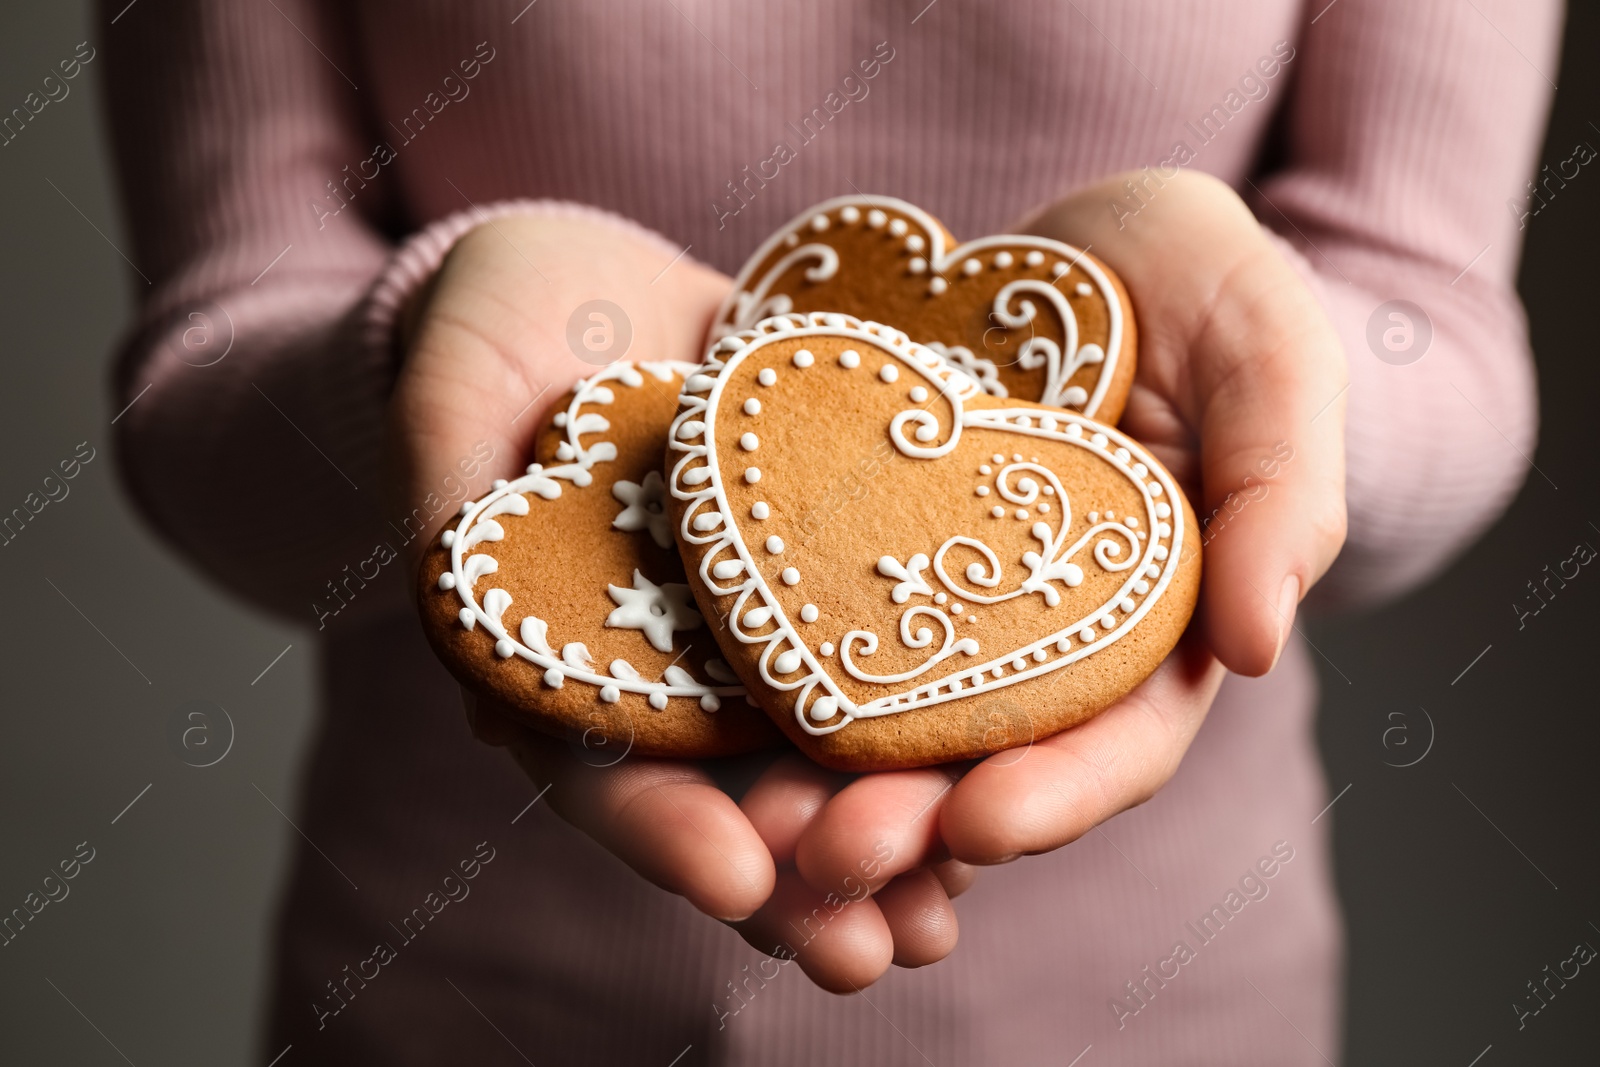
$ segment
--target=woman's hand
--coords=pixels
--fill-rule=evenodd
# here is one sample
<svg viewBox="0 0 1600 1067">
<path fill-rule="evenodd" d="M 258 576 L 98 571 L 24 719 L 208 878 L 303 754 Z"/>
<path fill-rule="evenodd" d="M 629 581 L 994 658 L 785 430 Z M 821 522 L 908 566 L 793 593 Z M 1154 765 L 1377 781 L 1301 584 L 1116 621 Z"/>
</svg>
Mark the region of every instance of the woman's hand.
<svg viewBox="0 0 1600 1067">
<path fill-rule="evenodd" d="M 948 899 L 971 879 L 955 866 L 911 870 L 872 898 L 860 878 L 813 888 L 793 868 L 795 845 L 805 824 L 843 781 L 798 757 L 764 756 L 702 764 L 631 756 L 612 767 L 591 767 L 564 744 L 519 724 L 502 706 L 467 699 L 469 722 L 480 739 L 507 748 L 541 789 L 552 809 L 650 880 L 736 928 L 761 951 L 797 951 L 800 967 L 827 988 L 843 992 L 874 982 L 893 961 L 912 966 L 942 958 L 955 943 L 955 918 Z M 485 439 L 515 467 L 529 454 L 542 411 L 579 378 L 599 369 L 569 350 L 566 325 L 575 308 L 593 299 L 610 300 L 627 314 L 633 335 L 627 358 L 700 362 L 703 336 L 731 280 L 686 258 L 676 263 L 656 244 L 612 225 L 586 218 L 505 216 L 475 228 L 457 243 L 434 279 L 402 316 L 402 333 L 407 355 L 391 408 L 392 487 L 401 500 L 421 500 L 454 472 L 453 462 Z M 502 471 L 485 471 L 478 492 Z"/>
<path fill-rule="evenodd" d="M 1210 177 L 1183 173 L 1147 193 L 1145 207 L 1121 228 L 1109 204 L 1125 201 L 1125 175 L 1076 194 L 1038 214 L 1025 229 L 1087 247 L 1119 273 L 1135 301 L 1140 337 L 1138 373 L 1120 428 L 1150 448 L 1183 484 L 1200 517 L 1228 515 L 1207 534 L 1200 607 L 1190 631 L 1161 668 L 1125 698 L 1087 724 L 981 762 L 963 774 L 944 768 L 860 776 L 830 797 L 806 823 L 794 846 L 798 871 L 813 888 L 836 885 L 886 841 L 893 857 L 877 871 L 873 887 L 947 857 L 973 865 L 994 864 L 1064 846 L 1121 811 L 1147 800 L 1171 778 L 1204 719 L 1226 670 L 1257 676 L 1273 667 L 1290 633 L 1298 602 L 1330 565 L 1344 538 L 1342 347 L 1314 297 L 1234 192 Z"/>
</svg>

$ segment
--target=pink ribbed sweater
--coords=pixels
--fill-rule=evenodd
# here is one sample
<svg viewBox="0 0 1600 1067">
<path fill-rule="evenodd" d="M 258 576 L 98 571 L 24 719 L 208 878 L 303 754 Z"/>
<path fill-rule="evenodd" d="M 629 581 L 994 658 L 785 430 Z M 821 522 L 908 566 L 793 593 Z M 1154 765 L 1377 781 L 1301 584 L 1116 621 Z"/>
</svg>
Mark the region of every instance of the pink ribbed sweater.
<svg viewBox="0 0 1600 1067">
<path fill-rule="evenodd" d="M 395 372 L 388 329 L 395 301 L 439 259 L 468 205 L 535 197 L 595 204 L 663 235 L 663 265 L 678 248 L 730 272 L 770 229 L 812 201 L 856 189 L 900 196 L 931 209 L 959 235 L 980 235 L 1104 173 L 1193 153 L 1189 164 L 1236 185 L 1318 289 L 1349 350 L 1349 545 L 1321 595 L 1348 601 L 1393 595 L 1437 569 L 1499 511 L 1522 478 L 1535 427 L 1532 368 L 1512 279 L 1521 234 L 1508 203 L 1534 168 L 1561 16 L 1555 0 L 1311 0 L 1083 0 L 1055 3 L 648 0 L 501 2 L 175 0 L 132 6 L 101 4 L 110 111 L 137 263 L 152 281 L 118 365 L 116 409 L 153 385 L 119 422 L 126 483 L 152 522 L 204 571 L 247 598 L 315 627 L 326 587 L 390 539 L 381 496 L 380 431 Z M 833 998 L 656 889 L 538 806 L 511 823 L 536 790 L 504 756 L 469 739 L 451 681 L 427 654 L 405 599 L 406 578 L 390 567 L 322 626 L 323 725 L 299 801 L 299 825 L 363 887 L 357 894 L 309 848 L 297 858 L 281 919 L 266 1059 L 293 1042 L 293 1063 L 763 1063 L 1066 1063 L 1093 1045 L 1083 1064 L 1312 1064 L 1337 1055 L 1340 935 L 1328 864 L 1326 798 L 1310 734 L 1312 670 L 1298 645 L 1266 680 L 1229 682 L 1176 779 L 1154 800 L 1066 849 L 988 872 L 958 904 L 963 936 L 955 956 L 922 972 L 897 971 L 861 997 Z M 1431 350 L 1410 366 L 1380 362 L 1366 341 L 1372 310 L 1401 297 L 1431 316 Z M 462 899 L 410 940 L 393 927 L 485 840 L 495 853 Z M 1281 840 L 1294 855 L 1214 941 L 1190 928 Z M 398 953 L 365 988 L 346 977 L 382 940 Z M 1149 980 L 1182 939 L 1197 952 L 1165 986 Z M 765 185 L 745 180 L 781 141 L 794 155 Z M 339 1013 L 318 1018 L 334 979 L 356 993 Z M 198 311 L 230 349 L 195 347 Z M 874 78 L 845 78 L 876 58 Z"/>
</svg>

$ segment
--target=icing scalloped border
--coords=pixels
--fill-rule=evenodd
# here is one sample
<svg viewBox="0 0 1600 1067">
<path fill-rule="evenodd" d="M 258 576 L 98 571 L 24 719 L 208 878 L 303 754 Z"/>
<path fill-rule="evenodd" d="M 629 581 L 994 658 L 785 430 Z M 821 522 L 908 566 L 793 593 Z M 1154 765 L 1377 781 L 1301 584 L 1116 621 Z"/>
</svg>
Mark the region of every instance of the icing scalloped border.
<svg viewBox="0 0 1600 1067">
<path fill-rule="evenodd" d="M 644 384 L 643 371 L 665 384 L 676 374 L 686 378 L 697 371 L 696 365 L 677 362 L 619 362 L 576 384 L 568 409 L 553 416 L 553 424 L 567 433 L 557 450 L 558 466 L 529 465 L 524 475 L 514 480 L 496 479 L 491 492 L 477 500 L 463 502 L 459 522 L 441 534 L 441 543 L 450 554 L 451 567 L 438 578 L 438 589 L 456 592 L 462 603 L 458 619 L 469 632 L 480 626 L 495 639 L 495 651 L 502 659 L 519 658 L 543 669 L 544 684 L 559 689 L 568 678 L 597 687 L 602 702 L 617 703 L 625 691 L 645 695 L 651 707 L 662 710 L 670 696 L 697 698 L 705 711 L 717 711 L 722 697 L 745 695 L 740 685 L 697 682 L 684 668 L 670 664 L 659 681 L 646 681 L 626 660 L 613 660 L 605 675 L 592 668 L 592 656 L 581 642 L 568 643 L 557 653 L 549 644 L 546 622 L 531 614 L 524 616 L 516 636 L 508 632 L 502 618 L 513 600 L 507 590 L 492 587 L 479 602 L 474 591 L 478 579 L 498 571 L 498 561 L 487 552 L 467 553 L 482 544 L 503 539 L 504 531 L 495 518 L 501 514 L 528 515 L 534 498 L 553 501 L 562 494 L 562 480 L 582 489 L 593 482 L 592 467 L 617 459 L 616 444 L 602 439 L 586 446 L 582 437 L 608 431 L 611 423 L 600 413 L 579 411 L 583 406 L 613 403 L 612 383 L 637 388 Z M 727 682 L 737 682 L 731 671 L 715 659 L 705 664 L 708 675 L 725 674 Z"/>
<path fill-rule="evenodd" d="M 864 226 L 908 242 L 910 274 L 929 274 L 928 295 L 935 299 L 949 290 L 944 274 L 982 263 L 978 255 L 999 247 L 991 263 L 998 270 L 1011 266 L 1013 248 L 1057 259 L 1052 274 L 1059 279 L 1075 266 L 1091 278 L 1109 311 L 1106 348 L 1077 343 L 1077 318 L 1065 296 L 1051 283 L 1027 277 L 1007 284 L 995 297 L 990 316 L 1008 329 L 1022 328 L 1038 311 L 1026 298 L 1029 294 L 1048 300 L 1063 324 L 1065 351 L 1047 338 L 1031 337 L 1019 348 L 1018 362 L 1025 370 L 1046 366 L 1046 384 L 1038 402 L 1080 411 L 1091 418 L 1103 403 L 1122 354 L 1125 309 L 1113 283 L 1085 251 L 1057 240 L 1031 235 L 993 235 L 974 239 L 947 250 L 944 229 L 932 216 L 909 202 L 890 197 L 858 195 L 833 198 L 812 206 L 778 229 L 746 262 L 717 313 L 707 345 L 713 348 L 723 337 L 737 334 L 768 318 L 793 312 L 793 299 L 784 294 L 771 295 L 770 288 L 788 269 L 811 258 L 818 262 L 806 271 L 810 281 L 823 281 L 836 275 L 840 266 L 838 251 L 825 243 L 800 244 L 806 232 L 823 232 L 836 224 Z M 975 355 L 963 345 L 946 348 L 923 339 L 992 395 L 1006 397 L 992 361 Z M 1101 365 L 1092 392 L 1069 384 L 1076 372 L 1090 364 Z M 784 246 L 791 250 L 757 279 L 756 270 Z M 890 220 L 885 208 L 914 221 L 923 233 L 911 235 L 901 219 Z"/>
<path fill-rule="evenodd" d="M 779 691 L 797 691 L 794 710 L 799 726 L 815 737 L 835 732 L 857 719 L 896 713 L 961 699 L 1048 673 L 1100 651 L 1133 629 L 1159 599 L 1176 572 L 1185 533 L 1181 493 L 1164 469 L 1140 445 L 1114 430 L 1073 412 L 1014 408 L 965 412 L 962 403 L 982 392 L 977 384 L 934 352 L 894 328 L 835 313 L 778 315 L 712 346 L 705 365 L 686 378 L 669 439 L 669 451 L 683 453 L 671 469 L 670 492 L 686 504 L 680 524 L 681 537 L 689 544 L 709 545 L 699 564 L 699 577 L 714 595 L 736 597 L 728 616 L 728 629 L 740 643 L 763 645 L 757 667 L 764 683 Z M 1146 509 L 1149 535 L 1137 565 L 1113 598 L 1084 618 L 982 665 L 858 705 L 848 698 L 788 618 L 741 537 L 725 491 L 714 444 L 717 405 L 728 373 L 750 354 L 776 341 L 807 336 L 851 337 L 883 348 L 923 377 L 952 407 L 949 440 L 932 445 L 913 442 L 904 431 L 909 423 L 918 442 L 934 441 L 939 435 L 936 417 L 924 408 L 901 411 L 888 430 L 896 449 L 911 458 L 935 458 L 952 452 L 964 426 L 1001 430 L 1078 445 L 1094 452 L 1139 487 Z M 769 633 L 750 633 L 772 622 Z"/>
</svg>

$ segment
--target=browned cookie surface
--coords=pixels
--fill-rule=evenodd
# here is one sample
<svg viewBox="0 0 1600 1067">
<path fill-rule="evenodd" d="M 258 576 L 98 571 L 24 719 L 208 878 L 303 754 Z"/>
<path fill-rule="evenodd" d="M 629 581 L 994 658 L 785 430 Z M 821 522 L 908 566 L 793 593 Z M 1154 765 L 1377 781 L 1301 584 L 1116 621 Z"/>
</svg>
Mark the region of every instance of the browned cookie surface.
<svg viewBox="0 0 1600 1067">
<path fill-rule="evenodd" d="M 1060 242 L 1028 235 L 997 235 L 959 244 L 937 220 L 909 203 L 885 197 L 857 196 L 830 200 L 807 210 L 778 232 L 746 262 L 713 327 L 713 338 L 750 328 L 768 316 L 788 313 L 837 312 L 890 325 L 937 350 L 994 396 L 1034 401 L 1077 411 L 1113 426 L 1120 416 L 1135 372 L 1136 333 L 1128 295 L 1117 276 L 1090 254 Z"/>
<path fill-rule="evenodd" d="M 616 364 L 585 381 L 556 405 L 538 434 L 533 462 L 523 475 L 470 503 L 442 532 L 422 561 L 419 603 L 429 641 L 449 669 L 468 688 L 510 704 L 531 725 L 581 746 L 587 759 L 609 762 L 626 754 L 704 758 L 749 750 L 776 740 L 771 724 L 749 706 L 695 606 L 670 529 L 660 465 L 684 370 L 679 364 Z"/>
<path fill-rule="evenodd" d="M 747 339 L 728 338 L 686 383 L 669 453 L 669 485 L 691 584 L 705 615 L 727 619 L 718 641 L 755 701 L 812 757 L 830 766 L 858 770 L 906 767 L 977 757 L 1057 732 L 1099 713 L 1149 675 L 1177 642 L 1194 607 L 1201 570 L 1195 515 L 1170 475 L 1140 446 L 1114 430 L 1062 409 L 994 398 L 894 329 L 821 314 L 770 320 Z"/>
</svg>

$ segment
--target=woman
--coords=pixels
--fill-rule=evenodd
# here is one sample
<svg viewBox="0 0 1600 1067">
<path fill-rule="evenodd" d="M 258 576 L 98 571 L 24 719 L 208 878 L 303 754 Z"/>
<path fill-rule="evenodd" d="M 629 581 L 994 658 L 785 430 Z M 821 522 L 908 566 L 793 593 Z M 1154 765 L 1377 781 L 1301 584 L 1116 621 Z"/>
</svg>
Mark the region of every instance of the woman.
<svg viewBox="0 0 1600 1067">
<path fill-rule="evenodd" d="M 1520 233 L 1505 203 L 1533 168 L 1560 19 L 1558 4 L 1270 0 L 1209 4 L 771 4 L 342 4 L 214 2 L 102 7 L 114 133 L 134 236 L 153 283 L 118 368 L 119 403 L 152 386 L 120 422 L 125 478 L 148 515 L 198 565 L 243 596 L 317 628 L 326 714 L 299 805 L 304 836 L 280 920 L 274 1002 L 263 1062 L 292 1045 L 292 1062 L 994 1063 L 1317 1063 L 1337 1057 L 1340 948 L 1321 778 L 1309 731 L 1314 695 L 1310 655 L 1292 626 L 1302 596 L 1352 603 L 1395 595 L 1437 570 L 1500 510 L 1522 478 L 1534 424 L 1531 361 L 1512 281 Z M 426 651 L 407 597 L 414 542 L 386 520 L 410 512 L 462 457 L 489 452 L 479 483 L 519 466 L 543 405 L 587 370 L 563 341 L 572 309 L 599 296 L 626 309 L 636 358 L 691 359 L 730 273 L 770 230 L 812 201 L 854 190 L 905 197 L 968 237 L 1019 225 L 1090 248 L 1124 277 L 1141 316 L 1140 374 L 1122 427 L 1161 454 L 1210 523 L 1201 611 L 1181 649 L 1140 689 L 1089 725 L 975 767 L 842 779 L 793 758 L 728 769 L 630 758 L 605 769 L 482 708 L 468 708 L 475 732 L 515 754 L 526 774 L 461 727 L 456 687 Z M 232 342 L 218 363 L 187 351 L 200 311 Z M 836 907 L 827 896 L 854 877 L 877 892 Z"/>
</svg>

